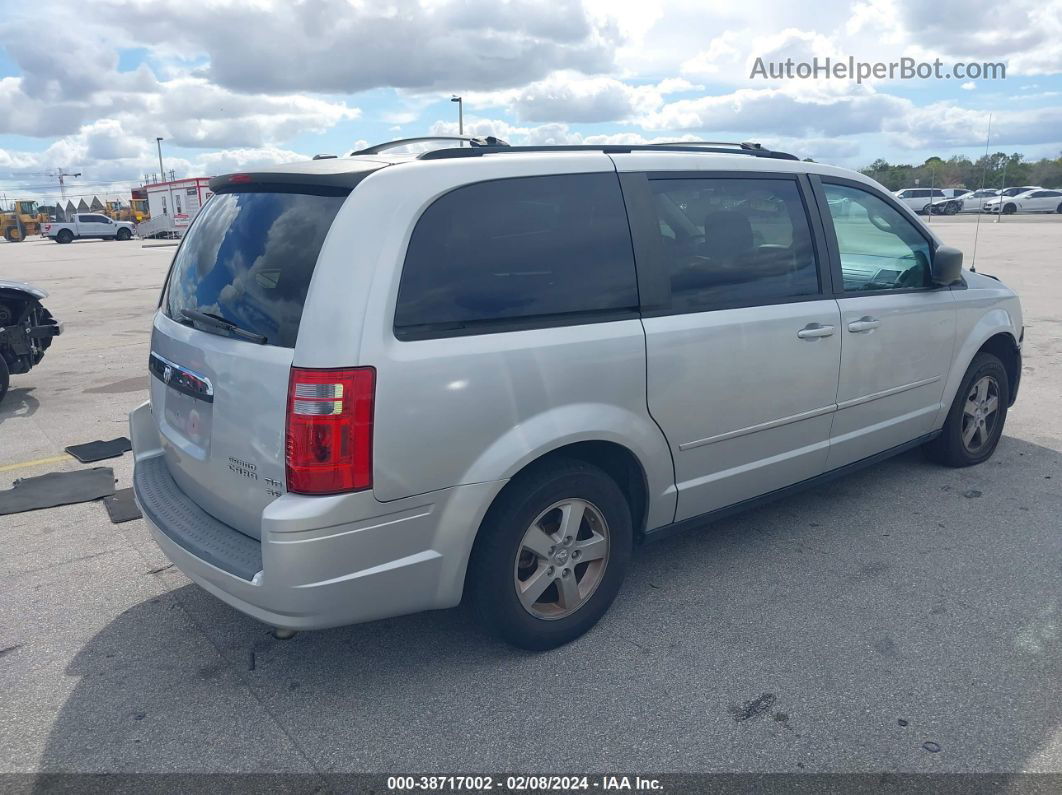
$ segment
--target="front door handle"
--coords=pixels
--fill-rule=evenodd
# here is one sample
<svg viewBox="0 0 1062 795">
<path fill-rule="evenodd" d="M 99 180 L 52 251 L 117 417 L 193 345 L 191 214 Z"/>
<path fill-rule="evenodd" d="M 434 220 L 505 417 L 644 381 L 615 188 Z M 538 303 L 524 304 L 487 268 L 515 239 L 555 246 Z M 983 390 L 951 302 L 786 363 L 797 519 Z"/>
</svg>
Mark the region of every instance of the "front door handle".
<svg viewBox="0 0 1062 795">
<path fill-rule="evenodd" d="M 858 320 L 848 323 L 848 330 L 853 333 L 865 333 L 873 330 L 879 327 L 881 323 L 879 319 L 869 316 L 864 316 Z"/>
<path fill-rule="evenodd" d="M 831 336 L 834 332 L 834 326 L 828 325 L 824 325 L 817 323 L 810 323 L 802 329 L 797 332 L 797 336 L 802 339 L 816 339 Z"/>
</svg>

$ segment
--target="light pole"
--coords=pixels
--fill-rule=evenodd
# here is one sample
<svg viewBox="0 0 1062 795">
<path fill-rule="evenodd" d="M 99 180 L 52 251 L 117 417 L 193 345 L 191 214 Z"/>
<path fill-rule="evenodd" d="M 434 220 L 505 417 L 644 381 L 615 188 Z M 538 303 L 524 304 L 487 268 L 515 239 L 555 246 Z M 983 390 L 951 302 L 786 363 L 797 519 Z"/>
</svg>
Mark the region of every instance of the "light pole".
<svg viewBox="0 0 1062 795">
<path fill-rule="evenodd" d="M 161 143 L 164 139 L 161 137 L 157 137 L 156 140 L 157 144 L 160 169 L 160 176 L 165 182 L 166 176 L 161 151 Z M 168 215 L 172 221 L 173 219 L 173 203 L 172 184 L 168 184 L 168 189 L 169 203 L 164 214 Z M 176 225 L 174 220 L 174 225 Z"/>
<path fill-rule="evenodd" d="M 452 95 L 451 100 L 449 101 L 458 103 L 459 113 L 459 135 L 463 135 L 463 100 L 461 96 L 456 95 Z"/>
</svg>

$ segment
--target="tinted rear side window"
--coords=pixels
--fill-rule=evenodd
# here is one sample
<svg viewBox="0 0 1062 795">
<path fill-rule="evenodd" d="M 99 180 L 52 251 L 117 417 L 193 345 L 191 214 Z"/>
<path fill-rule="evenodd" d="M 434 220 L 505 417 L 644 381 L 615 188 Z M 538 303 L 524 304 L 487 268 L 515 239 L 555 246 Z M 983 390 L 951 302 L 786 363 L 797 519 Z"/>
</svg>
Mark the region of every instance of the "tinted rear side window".
<svg viewBox="0 0 1062 795">
<path fill-rule="evenodd" d="M 658 216 L 663 262 L 671 283 L 672 311 L 693 312 L 735 306 L 773 303 L 819 295 L 820 285 L 810 227 L 800 192 L 794 179 L 680 178 L 649 181 Z"/>
<path fill-rule="evenodd" d="M 610 311 L 636 309 L 638 301 L 632 248 L 627 218 L 615 173 L 547 176 L 499 180 L 464 186 L 442 196 L 425 211 L 414 228 L 402 273 L 395 319 L 396 335 L 400 338 L 418 338 L 444 332 L 482 332 L 534 322 L 535 317 L 550 325 L 567 318 L 576 323 L 588 313 L 608 315 Z"/>
<path fill-rule="evenodd" d="M 250 192 L 216 194 L 199 213 L 177 253 L 163 300 L 163 312 L 172 319 L 181 321 L 181 309 L 190 309 L 224 318 L 251 332 L 266 336 L 268 344 L 294 348 L 307 291 L 324 239 L 346 195 L 316 195 L 292 192 Z"/>
</svg>

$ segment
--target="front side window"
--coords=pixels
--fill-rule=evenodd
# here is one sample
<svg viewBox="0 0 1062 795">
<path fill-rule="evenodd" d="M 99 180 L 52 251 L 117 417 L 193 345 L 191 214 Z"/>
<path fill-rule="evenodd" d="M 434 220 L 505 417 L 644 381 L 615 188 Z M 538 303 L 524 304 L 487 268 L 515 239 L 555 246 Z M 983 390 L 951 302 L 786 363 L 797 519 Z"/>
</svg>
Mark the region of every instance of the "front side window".
<svg viewBox="0 0 1062 795">
<path fill-rule="evenodd" d="M 925 288 L 931 285 L 930 272 L 931 251 L 928 242 L 910 221 L 884 200 L 865 190 L 852 187 L 825 183 L 824 189 L 837 239 L 844 288 L 846 292 Z"/>
<path fill-rule="evenodd" d="M 402 272 L 395 318 L 396 334 L 401 338 L 433 336 L 439 331 L 488 331 L 514 322 L 535 324 L 539 318 L 552 324 L 567 316 L 573 323 L 589 314 L 637 309 L 638 301 L 632 246 L 624 204 L 615 173 L 561 175 L 504 179 L 472 184 L 454 190 L 437 199 L 416 222 Z"/>
<path fill-rule="evenodd" d="M 770 303 L 816 295 L 820 289 L 816 261 L 808 220 L 796 181 L 784 179 L 683 178 L 650 180 L 650 188 L 658 219 L 664 267 L 671 284 L 672 310 L 690 312 L 733 306 Z"/>
</svg>

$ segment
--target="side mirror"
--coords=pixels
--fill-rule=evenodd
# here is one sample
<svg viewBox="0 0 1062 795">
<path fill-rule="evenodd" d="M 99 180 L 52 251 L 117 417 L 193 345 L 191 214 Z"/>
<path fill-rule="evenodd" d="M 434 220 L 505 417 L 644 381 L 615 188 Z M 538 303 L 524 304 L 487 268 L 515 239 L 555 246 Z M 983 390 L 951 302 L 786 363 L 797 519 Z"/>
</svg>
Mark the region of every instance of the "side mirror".
<svg viewBox="0 0 1062 795">
<path fill-rule="evenodd" d="M 945 286 L 955 283 L 961 278 L 961 271 L 963 259 L 963 252 L 951 246 L 939 246 L 932 256 L 931 273 L 932 280 L 935 284 Z"/>
</svg>

